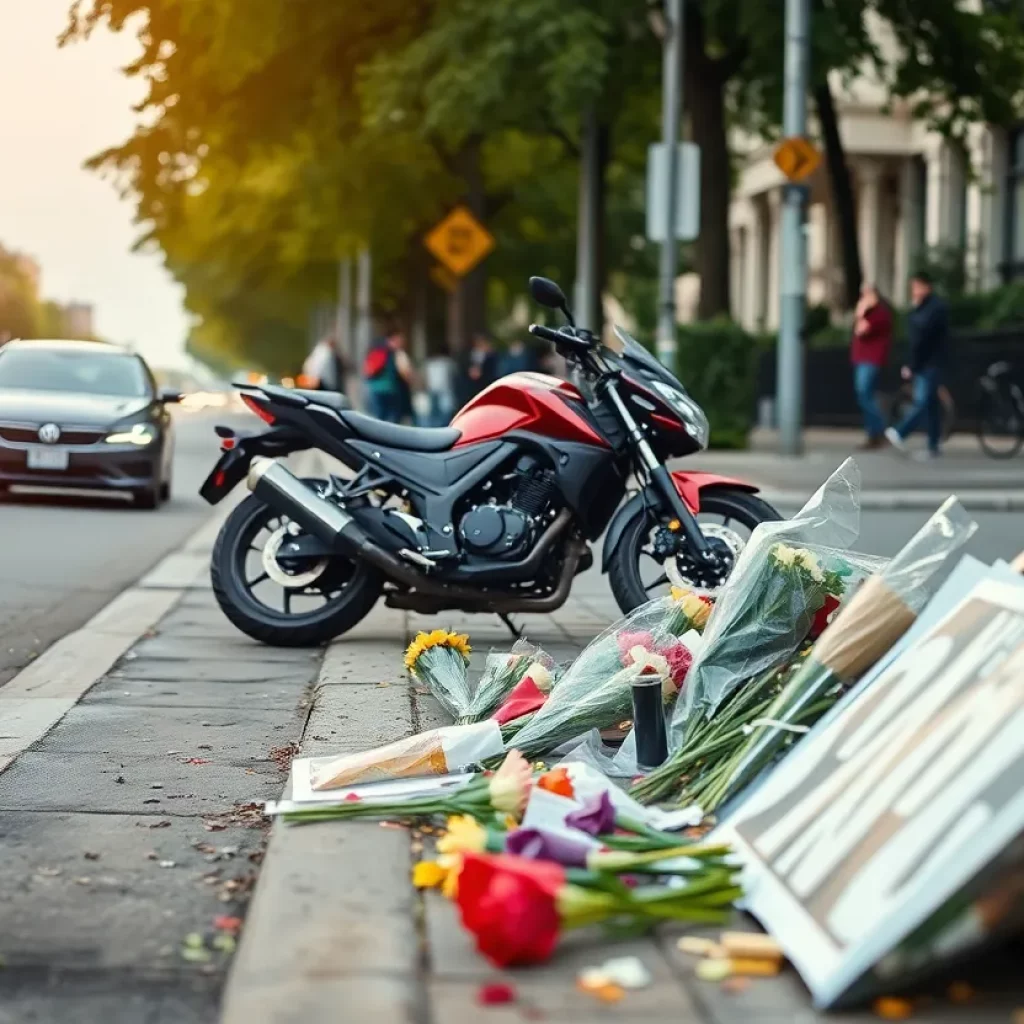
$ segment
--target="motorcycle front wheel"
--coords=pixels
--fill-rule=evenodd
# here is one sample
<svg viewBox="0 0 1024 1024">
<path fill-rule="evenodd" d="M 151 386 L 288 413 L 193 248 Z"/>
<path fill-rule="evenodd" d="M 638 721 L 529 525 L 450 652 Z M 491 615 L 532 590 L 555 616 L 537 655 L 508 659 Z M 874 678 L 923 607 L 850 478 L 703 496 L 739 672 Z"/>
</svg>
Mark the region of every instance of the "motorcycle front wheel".
<svg viewBox="0 0 1024 1024">
<path fill-rule="evenodd" d="M 687 584 L 714 593 L 725 581 L 754 528 L 761 523 L 780 520 L 784 517 L 767 502 L 746 491 L 720 488 L 703 492 L 698 520 L 705 537 L 723 554 L 723 569 L 713 580 L 703 576 L 695 562 L 685 550 L 673 555 L 663 553 L 666 542 L 667 525 L 656 517 L 654 510 L 642 507 L 627 525 L 612 556 L 608 571 L 610 588 L 623 614 L 669 592 L 670 580 L 665 562 L 674 558 L 678 576 Z"/>
<path fill-rule="evenodd" d="M 382 592 L 382 579 L 372 567 L 337 556 L 311 561 L 288 560 L 286 552 L 294 528 L 287 518 L 251 494 L 227 517 L 214 546 L 211 565 L 213 595 L 229 620 L 248 636 L 267 645 L 285 647 L 309 647 L 323 645 L 355 626 L 373 607 Z"/>
</svg>

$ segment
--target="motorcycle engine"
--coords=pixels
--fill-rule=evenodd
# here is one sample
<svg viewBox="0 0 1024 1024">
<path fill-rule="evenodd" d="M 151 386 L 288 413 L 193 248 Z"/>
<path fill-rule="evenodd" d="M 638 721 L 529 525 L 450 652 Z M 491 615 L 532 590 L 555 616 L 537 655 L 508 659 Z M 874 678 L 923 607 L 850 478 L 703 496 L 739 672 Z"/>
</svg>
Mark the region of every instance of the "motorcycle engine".
<svg viewBox="0 0 1024 1024">
<path fill-rule="evenodd" d="M 530 457 L 523 457 L 510 477 L 507 500 L 500 502 L 491 496 L 486 503 L 474 505 L 459 521 L 459 534 L 464 549 L 468 554 L 494 559 L 512 560 L 523 557 L 535 540 L 542 517 L 555 495 L 555 489 L 552 474 Z"/>
</svg>

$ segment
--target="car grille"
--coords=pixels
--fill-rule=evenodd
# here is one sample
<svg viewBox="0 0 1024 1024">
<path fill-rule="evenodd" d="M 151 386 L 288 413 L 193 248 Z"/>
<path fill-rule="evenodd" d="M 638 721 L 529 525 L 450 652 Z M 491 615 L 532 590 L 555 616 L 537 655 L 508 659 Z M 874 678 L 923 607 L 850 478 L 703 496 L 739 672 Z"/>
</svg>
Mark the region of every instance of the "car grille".
<svg viewBox="0 0 1024 1024">
<path fill-rule="evenodd" d="M 0 425 L 0 438 L 10 442 L 39 444 L 40 440 L 38 434 L 39 427 L 35 425 L 7 425 Z M 83 445 L 89 445 L 97 443 L 105 436 L 103 431 L 71 428 L 63 429 L 57 444 L 66 446 Z"/>
</svg>

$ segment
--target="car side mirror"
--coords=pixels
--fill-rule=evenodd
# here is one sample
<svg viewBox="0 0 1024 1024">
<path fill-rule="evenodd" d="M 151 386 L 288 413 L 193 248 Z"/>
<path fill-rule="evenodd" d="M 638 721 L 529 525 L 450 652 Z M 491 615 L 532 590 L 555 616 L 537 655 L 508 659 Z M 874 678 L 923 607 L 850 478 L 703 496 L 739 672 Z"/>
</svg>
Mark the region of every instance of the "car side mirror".
<svg viewBox="0 0 1024 1024">
<path fill-rule="evenodd" d="M 164 387 L 159 389 L 157 397 L 158 401 L 163 404 L 171 404 L 180 403 L 184 396 L 175 388 Z"/>
</svg>

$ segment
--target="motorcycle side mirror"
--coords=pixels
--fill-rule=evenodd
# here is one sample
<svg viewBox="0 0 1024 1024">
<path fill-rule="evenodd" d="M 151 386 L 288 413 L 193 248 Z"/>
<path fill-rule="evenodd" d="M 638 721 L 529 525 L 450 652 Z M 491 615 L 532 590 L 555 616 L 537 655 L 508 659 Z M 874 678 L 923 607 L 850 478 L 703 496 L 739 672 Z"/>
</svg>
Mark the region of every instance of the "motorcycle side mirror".
<svg viewBox="0 0 1024 1024">
<path fill-rule="evenodd" d="M 560 286 L 555 282 L 547 278 L 539 276 L 532 276 L 529 280 L 529 290 L 532 298 L 539 304 L 548 308 L 560 310 L 564 314 L 570 325 L 574 325 L 574 320 L 568 306 L 567 300 Z"/>
</svg>

